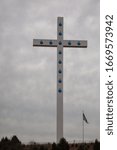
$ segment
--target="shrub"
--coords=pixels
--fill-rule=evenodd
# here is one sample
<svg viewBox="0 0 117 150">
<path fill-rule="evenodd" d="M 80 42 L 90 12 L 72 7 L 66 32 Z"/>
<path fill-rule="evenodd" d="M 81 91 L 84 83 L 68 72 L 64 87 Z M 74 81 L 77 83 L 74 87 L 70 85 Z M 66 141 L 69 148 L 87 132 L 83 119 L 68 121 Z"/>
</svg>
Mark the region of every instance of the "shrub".
<svg viewBox="0 0 117 150">
<path fill-rule="evenodd" d="M 100 150 L 100 143 L 96 138 L 93 149 L 96 150 Z"/>
<path fill-rule="evenodd" d="M 60 139 L 60 141 L 57 145 L 57 150 L 69 150 L 69 145 L 65 138 L 61 138 L 63 139 Z"/>
</svg>

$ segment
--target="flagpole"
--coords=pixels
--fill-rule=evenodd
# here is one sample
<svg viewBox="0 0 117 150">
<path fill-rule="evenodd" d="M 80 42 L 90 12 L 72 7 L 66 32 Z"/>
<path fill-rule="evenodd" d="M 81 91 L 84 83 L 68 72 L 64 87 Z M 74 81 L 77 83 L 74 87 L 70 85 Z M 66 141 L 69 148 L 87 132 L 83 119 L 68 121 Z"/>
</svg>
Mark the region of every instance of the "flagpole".
<svg viewBox="0 0 117 150">
<path fill-rule="evenodd" d="M 84 119 L 82 119 L 83 129 L 83 150 L 84 150 Z M 82 117 L 83 117 L 84 112 L 83 110 Z"/>
<path fill-rule="evenodd" d="M 84 119 L 83 121 L 83 145 L 84 143 Z"/>
<path fill-rule="evenodd" d="M 84 143 L 84 119 L 82 119 L 82 133 L 83 145 Z M 82 115 L 83 115 L 83 114 L 82 113 Z"/>
<path fill-rule="evenodd" d="M 82 111 L 82 141 L 84 144 L 84 122 L 83 115 L 84 111 Z"/>
<path fill-rule="evenodd" d="M 83 150 L 85 148 L 84 141 L 84 121 L 88 124 L 87 118 L 86 117 L 84 113 L 84 111 L 82 115 L 84 116 L 82 116 L 83 118 Z"/>
</svg>

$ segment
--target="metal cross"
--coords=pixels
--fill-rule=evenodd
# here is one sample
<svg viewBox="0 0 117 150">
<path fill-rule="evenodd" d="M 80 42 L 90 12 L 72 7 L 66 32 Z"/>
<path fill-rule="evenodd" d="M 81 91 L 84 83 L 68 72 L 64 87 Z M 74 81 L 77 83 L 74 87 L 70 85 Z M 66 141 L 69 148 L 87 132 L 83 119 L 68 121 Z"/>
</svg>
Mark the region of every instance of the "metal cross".
<svg viewBox="0 0 117 150">
<path fill-rule="evenodd" d="M 63 136 L 63 47 L 76 48 L 87 48 L 87 41 L 83 40 L 63 40 L 63 17 L 58 17 L 57 20 L 57 40 L 49 39 L 34 39 L 33 42 L 33 46 L 42 47 L 57 47 L 57 144 L 59 141 Z"/>
</svg>

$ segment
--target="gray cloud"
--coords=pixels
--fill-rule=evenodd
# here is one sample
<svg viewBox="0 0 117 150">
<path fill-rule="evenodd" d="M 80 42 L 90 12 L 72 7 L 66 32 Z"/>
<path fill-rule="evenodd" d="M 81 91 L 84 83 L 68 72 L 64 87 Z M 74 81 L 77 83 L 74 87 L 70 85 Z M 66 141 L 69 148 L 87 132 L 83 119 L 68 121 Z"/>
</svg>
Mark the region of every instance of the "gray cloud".
<svg viewBox="0 0 117 150">
<path fill-rule="evenodd" d="M 64 32 L 65 30 L 64 39 L 84 39 L 88 40 L 88 49 L 64 49 L 64 136 L 70 141 L 76 139 L 82 140 L 82 110 L 84 110 L 88 119 L 90 124 L 85 126 L 85 139 L 90 140 L 99 139 L 100 122 L 99 117 L 100 113 L 99 104 L 99 56 L 100 58 L 99 49 L 99 1 L 95 0 L 69 1 L 71 0 L 43 0 L 24 0 L 1 0 L 0 5 L 0 79 L 0 137 L 5 136 L 11 136 L 16 133 L 24 143 L 25 142 L 33 140 L 43 142 L 55 140 L 56 134 L 56 48 L 36 48 L 32 47 L 32 42 L 33 38 L 56 38 L 56 20 L 58 16 L 64 16 Z"/>
</svg>

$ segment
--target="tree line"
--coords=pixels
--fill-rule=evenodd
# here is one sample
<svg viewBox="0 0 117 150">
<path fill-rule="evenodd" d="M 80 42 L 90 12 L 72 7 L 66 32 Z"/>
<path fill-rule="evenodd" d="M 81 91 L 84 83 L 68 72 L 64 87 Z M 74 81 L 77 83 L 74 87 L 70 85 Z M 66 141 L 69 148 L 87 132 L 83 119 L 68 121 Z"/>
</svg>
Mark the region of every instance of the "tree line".
<svg viewBox="0 0 117 150">
<path fill-rule="evenodd" d="M 83 143 L 85 144 L 81 143 L 79 144 L 77 143 L 69 144 L 66 140 L 65 138 L 60 139 L 59 143 L 55 144 L 57 143 L 47 144 L 41 144 L 31 143 L 27 145 L 21 143 L 21 142 L 15 134 L 11 139 L 8 139 L 6 136 L 5 138 L 3 137 L 0 142 L 0 150 L 72 150 L 70 149 L 79 150 L 100 150 L 100 142 L 96 139 L 94 143 Z"/>
<path fill-rule="evenodd" d="M 18 140 L 17 136 L 14 135 L 11 139 L 8 139 L 6 136 L 5 138 L 3 137 L 0 142 L 0 150 L 23 150 L 23 146 L 22 145 L 20 140 L 19 142 L 19 138 Z"/>
</svg>

